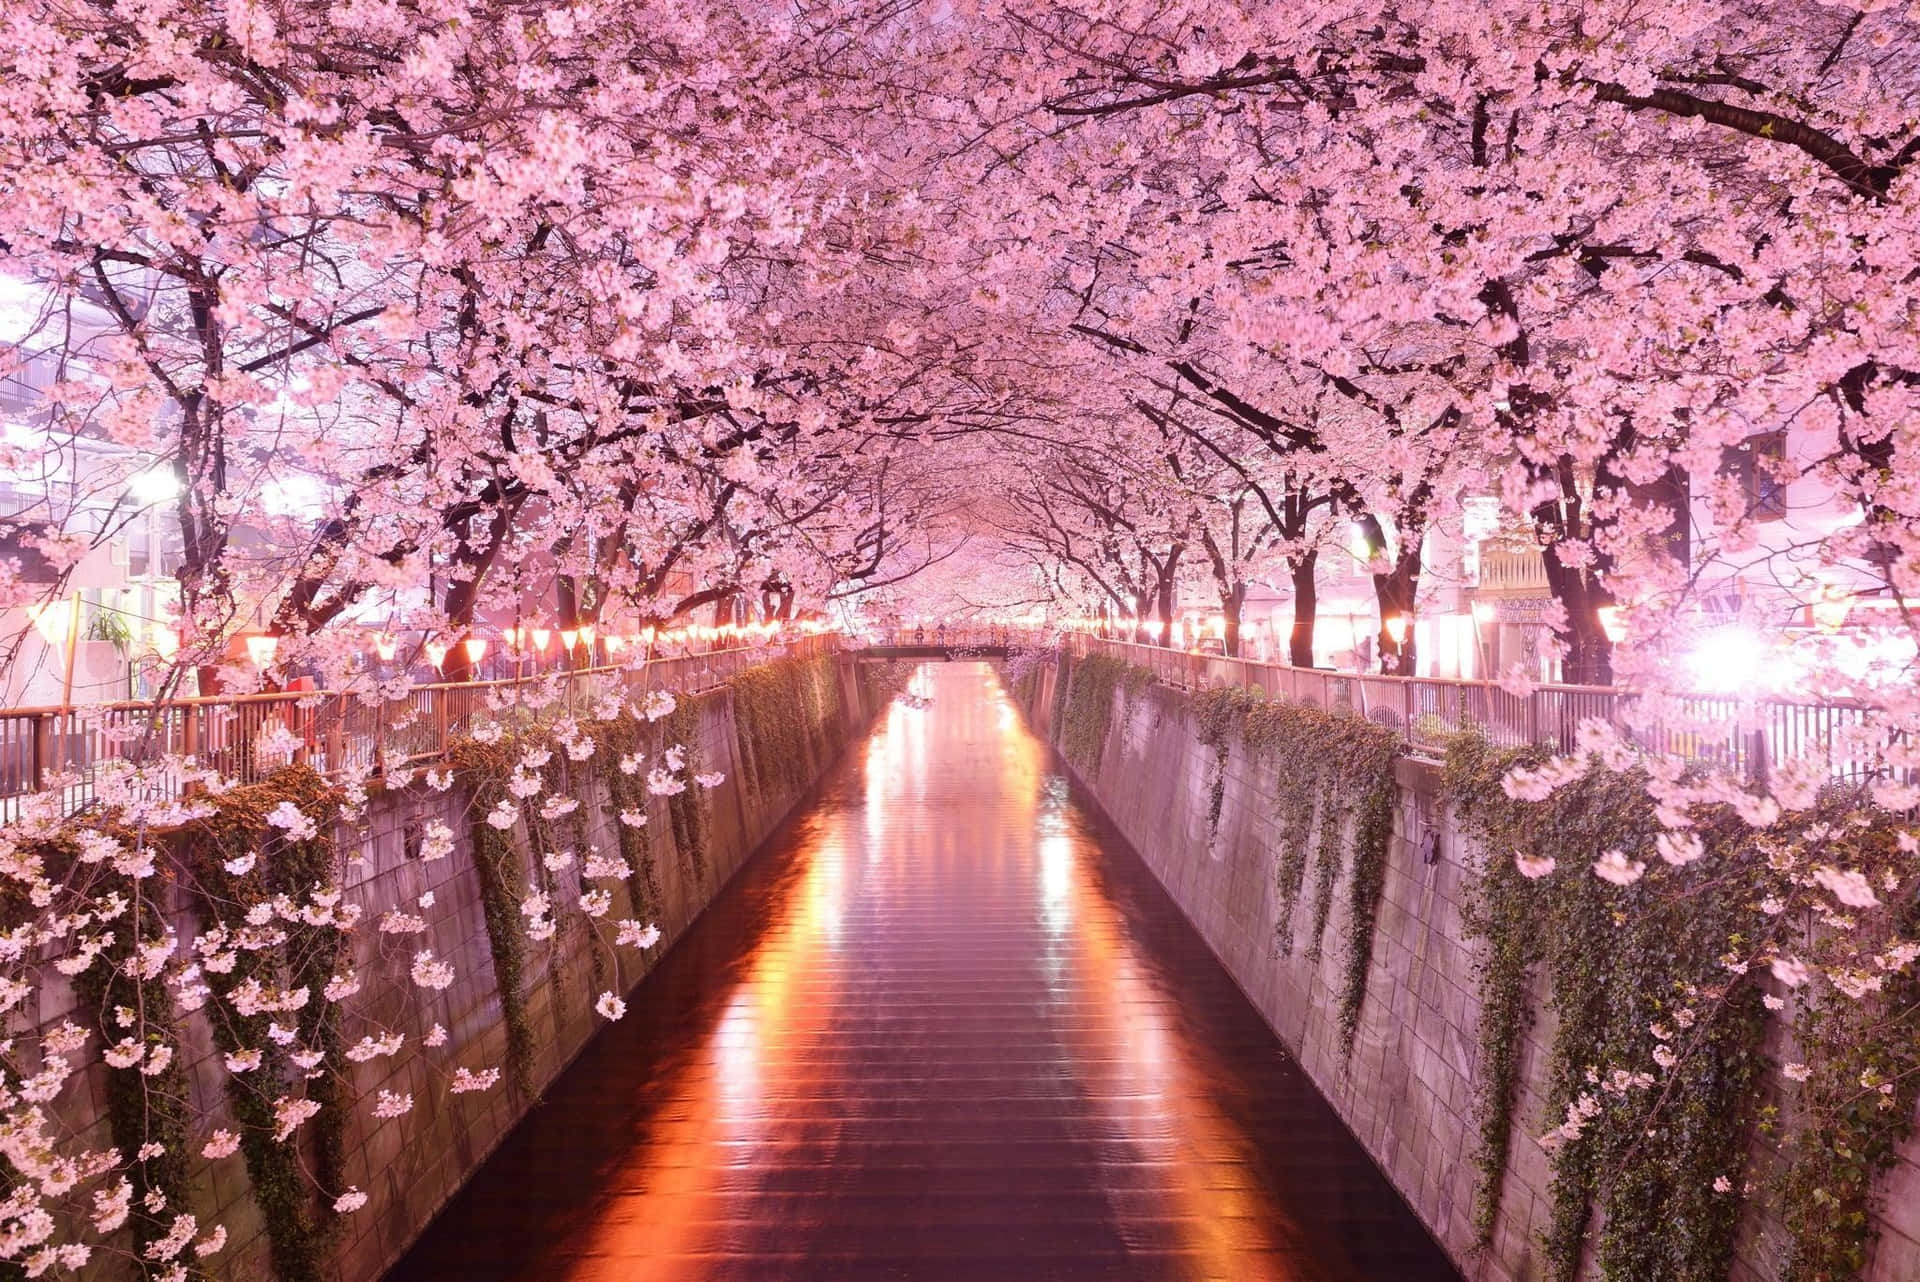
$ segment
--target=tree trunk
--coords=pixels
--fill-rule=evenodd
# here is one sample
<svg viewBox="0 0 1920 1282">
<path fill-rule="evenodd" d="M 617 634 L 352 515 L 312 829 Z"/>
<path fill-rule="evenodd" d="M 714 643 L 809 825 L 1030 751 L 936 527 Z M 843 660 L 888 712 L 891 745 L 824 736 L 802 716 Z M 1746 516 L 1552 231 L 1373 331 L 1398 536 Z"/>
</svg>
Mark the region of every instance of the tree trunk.
<svg viewBox="0 0 1920 1282">
<path fill-rule="evenodd" d="M 1225 623 L 1225 648 L 1227 656 L 1237 658 L 1242 656 L 1242 615 L 1248 587 L 1242 582 L 1234 584 L 1231 590 L 1222 595 L 1222 606 Z"/>
<path fill-rule="evenodd" d="M 1381 672 L 1385 675 L 1412 676 L 1416 674 L 1415 602 L 1420 568 L 1420 559 L 1417 546 L 1411 554 L 1403 550 L 1388 574 L 1374 574 L 1373 579 L 1382 625 L 1377 640 Z M 1402 641 L 1395 639 L 1387 622 L 1396 617 L 1404 621 Z"/>
<path fill-rule="evenodd" d="M 1317 614 L 1317 550 L 1310 549 L 1289 563 L 1294 594 L 1294 610 L 1289 639 L 1289 661 L 1294 667 L 1309 668 L 1314 665 L 1314 638 Z"/>
<path fill-rule="evenodd" d="M 1542 555 L 1550 590 L 1563 607 L 1567 623 L 1565 629 L 1557 629 L 1555 634 L 1565 649 L 1562 676 L 1566 683 L 1584 685 L 1612 685 L 1611 655 L 1612 643 L 1601 620 L 1600 610 L 1611 604 L 1611 598 L 1588 571 L 1563 564 L 1551 546 L 1543 549 Z"/>
<path fill-rule="evenodd" d="M 1170 641 L 1174 610 L 1174 577 L 1170 574 L 1163 577 L 1155 587 L 1155 614 L 1161 626 L 1162 635 Z"/>
</svg>

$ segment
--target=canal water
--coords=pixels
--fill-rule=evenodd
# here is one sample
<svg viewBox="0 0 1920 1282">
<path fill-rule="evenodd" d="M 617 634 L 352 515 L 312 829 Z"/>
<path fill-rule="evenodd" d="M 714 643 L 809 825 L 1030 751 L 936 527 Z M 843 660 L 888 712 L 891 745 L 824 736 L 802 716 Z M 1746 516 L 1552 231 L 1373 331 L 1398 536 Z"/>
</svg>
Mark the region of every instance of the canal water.
<svg viewBox="0 0 1920 1282">
<path fill-rule="evenodd" d="M 915 677 L 930 705 L 895 704 L 631 996 L 628 1016 L 604 1030 L 389 1276 L 393 1282 L 511 1278 L 556 1282 L 801 1279 L 921 1282 L 1214 1279 L 1224 1282 L 1458 1282 L 1455 1272 L 1135 854 L 1099 817 L 1081 806 L 986 664 L 930 663 Z"/>
</svg>

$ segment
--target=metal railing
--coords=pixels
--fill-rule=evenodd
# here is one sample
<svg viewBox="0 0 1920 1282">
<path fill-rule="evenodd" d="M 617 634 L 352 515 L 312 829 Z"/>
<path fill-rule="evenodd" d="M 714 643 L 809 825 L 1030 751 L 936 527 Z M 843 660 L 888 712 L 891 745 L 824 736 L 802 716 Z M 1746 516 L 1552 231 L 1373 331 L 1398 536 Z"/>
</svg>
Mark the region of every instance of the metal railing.
<svg viewBox="0 0 1920 1282">
<path fill-rule="evenodd" d="M 1594 718 L 1612 724 L 1641 747 L 1754 779 L 1763 777 L 1772 762 L 1803 758 L 1819 760 L 1836 777 L 1855 778 L 1882 772 L 1865 751 L 1849 745 L 1854 734 L 1870 724 L 1870 709 L 1861 703 L 1821 703 L 1697 694 L 1646 696 L 1609 687 L 1543 684 L 1522 697 L 1486 681 L 1358 674 L 1228 658 L 1074 634 L 1064 642 L 1075 654 L 1105 653 L 1151 671 L 1160 683 L 1187 690 L 1234 686 L 1366 718 L 1402 732 L 1416 752 L 1440 753 L 1453 734 L 1472 727 L 1499 746 L 1572 746 L 1580 722 Z"/>
<path fill-rule="evenodd" d="M 21 798 L 59 781 L 70 811 L 90 799 L 96 770 L 113 761 L 143 764 L 185 759 L 242 783 L 255 782 L 293 760 L 331 777 L 393 763 L 416 765 L 438 760 L 478 722 L 531 703 L 529 695 L 555 685 L 551 707 L 586 715 L 599 697 L 616 690 L 628 696 L 654 690 L 693 694 L 721 684 L 745 669 L 783 656 L 824 654 L 834 648 L 835 637 L 825 633 L 784 644 L 743 647 L 600 667 L 477 682 L 426 684 L 408 687 L 393 700 L 374 686 L 343 691 L 307 691 L 112 703 L 78 708 L 20 708 L 0 711 L 0 820 L 16 816 Z M 291 753 L 260 751 L 274 739 L 292 745 Z"/>
</svg>

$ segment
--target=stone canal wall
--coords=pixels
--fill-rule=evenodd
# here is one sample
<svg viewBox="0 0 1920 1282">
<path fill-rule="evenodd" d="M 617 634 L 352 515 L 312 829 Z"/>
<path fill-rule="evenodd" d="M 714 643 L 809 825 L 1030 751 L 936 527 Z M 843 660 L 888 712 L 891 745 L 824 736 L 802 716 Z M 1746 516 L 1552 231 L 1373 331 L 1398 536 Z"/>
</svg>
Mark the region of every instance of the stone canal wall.
<svg viewBox="0 0 1920 1282">
<path fill-rule="evenodd" d="M 591 946 L 580 914 L 566 915 L 558 935 L 546 943 L 527 942 L 521 964 L 524 1017 L 531 1034 L 530 1094 L 506 1083 L 483 1093 L 449 1095 L 445 1079 L 455 1066 L 508 1063 L 508 1029 L 472 844 L 471 799 L 459 785 L 444 795 L 419 786 L 376 804 L 361 861 L 351 866 L 349 896 L 367 905 L 369 921 L 390 905 L 404 909 L 432 890 L 440 907 L 430 944 L 438 956 L 453 959 L 459 980 L 429 1007 L 400 969 L 367 1008 L 386 1027 L 407 1033 L 406 1054 L 360 1066 L 350 1097 L 369 1099 L 381 1088 L 415 1096 L 413 1111 L 383 1122 L 363 1107 L 354 1110 L 347 1138 L 348 1182 L 370 1195 L 366 1208 L 343 1219 L 333 1265 L 344 1282 L 378 1279 L 512 1128 L 538 1108 L 538 1096 L 605 1024 L 592 1007 L 600 991 L 630 991 L 682 935 L 744 862 L 817 782 L 876 711 L 879 691 L 856 680 L 857 665 L 828 658 L 810 661 L 824 674 L 823 698 L 790 709 L 785 738 L 764 739 L 793 753 L 790 761 L 750 761 L 754 736 L 744 732 L 739 681 L 695 700 L 691 758 L 702 771 L 723 771 L 727 779 L 715 789 L 690 791 L 700 810 L 697 827 L 676 820 L 669 800 L 655 797 L 649 806 L 645 920 L 659 925 L 661 942 L 636 963 L 634 950 Z M 617 810 L 605 776 L 616 764 L 609 753 L 591 763 L 580 798 L 584 840 L 606 852 L 619 849 Z M 426 865 L 410 847 L 409 834 L 434 816 L 453 825 L 460 841 L 452 857 Z M 532 874 L 524 825 L 512 834 L 516 873 Z M 421 1040 L 435 1021 L 450 1032 L 444 1047 L 425 1049 Z M 234 1278 L 269 1275 L 228 1262 Z M 358 939 L 364 951 L 378 952 L 378 938 L 369 932 Z M 610 953 L 624 963 L 618 976 L 606 964 Z"/>
<path fill-rule="evenodd" d="M 1069 770 L 1139 853 L 1388 1177 L 1472 1282 L 1538 1282 L 1548 1276 L 1541 1243 L 1553 1216 L 1552 1171 L 1540 1138 L 1561 1120 L 1547 1117 L 1547 1072 L 1556 1024 L 1542 975 L 1530 975 L 1532 1019 L 1519 1040 L 1514 1132 L 1490 1243 L 1478 1248 L 1474 1216 L 1480 1129 L 1475 1104 L 1480 1078 L 1480 945 L 1466 931 L 1462 913 L 1483 852 L 1446 811 L 1438 764 L 1404 758 L 1394 763 L 1392 832 L 1351 1051 L 1345 1048 L 1340 1016 L 1348 971 L 1351 860 L 1322 897 L 1310 884 L 1292 905 L 1289 948 L 1280 947 L 1282 842 L 1273 763 L 1230 741 L 1223 768 L 1191 697 L 1158 685 L 1106 686 L 1113 704 L 1106 717 L 1069 710 L 1065 661 L 1024 673 L 1014 686 L 1036 730 L 1058 746 Z M 1861 1276 L 1869 1282 L 1911 1282 L 1920 1276 L 1920 1145 L 1910 1141 L 1880 1186 L 1878 1241 Z M 1779 1282 L 1785 1233 L 1762 1196 L 1748 1203 L 1727 1282 Z M 1751 1166 L 1763 1184 L 1773 1155 L 1761 1148 Z M 1328 904 L 1325 921 L 1314 921 L 1316 898 Z M 1589 1253 L 1581 1275 L 1599 1277 Z"/>
<path fill-rule="evenodd" d="M 337 829 L 315 877 L 343 877 L 344 902 L 361 906 L 361 922 L 346 946 L 361 986 L 350 1002 L 338 1045 L 351 1048 L 365 1036 L 405 1035 L 397 1053 L 341 1057 L 346 1107 L 324 1111 L 289 1144 L 267 1147 L 273 1169 L 251 1165 L 246 1150 L 208 1159 L 201 1143 L 216 1128 L 244 1131 L 234 1092 L 253 1082 L 228 1072 L 211 1024 L 220 1000 L 177 1020 L 174 1090 L 186 1136 L 185 1196 L 165 1208 L 226 1229 L 226 1246 L 195 1267 L 195 1276 L 252 1280 L 372 1282 L 385 1272 L 514 1126 L 538 1111 L 540 1094 L 605 1024 L 593 1008 L 601 992 L 628 993 L 677 941 L 739 867 L 808 792 L 890 696 L 888 670 L 827 655 L 778 661 L 737 675 L 725 686 L 690 698 L 657 726 L 627 718 L 635 746 L 688 745 L 689 772 L 725 772 L 724 782 L 671 797 L 647 796 L 643 779 L 616 780 L 618 750 L 605 742 L 588 760 L 566 763 L 563 786 L 539 794 L 576 797 L 578 810 L 541 828 L 546 847 L 617 854 L 638 870 L 600 923 L 606 937 L 596 943 L 581 912 L 555 911 L 558 933 L 543 942 L 529 938 L 520 898 L 536 885 L 570 906 L 580 895 L 580 858 L 558 869 L 537 858 L 526 814 L 505 834 L 481 820 L 492 800 L 486 772 L 457 760 L 451 787 L 437 791 L 421 774 L 399 788 L 372 791 L 363 823 Z M 115 1077 L 95 1056 L 59 1099 L 60 1122 L 96 1149 L 114 1144 Z M 104 1002 L 50 972 L 29 1021 L 44 1031 L 67 1019 L 98 1027 Z M 367 1201 L 351 1214 L 331 1215 L 312 1185 L 327 1163 L 318 1133 L 329 1115 L 341 1120 L 334 1152 L 343 1168 L 323 1188 L 357 1187 Z M 178 883 L 163 910 L 183 940 L 204 931 L 206 907 Z M 661 941 L 649 951 L 612 947 L 613 921 L 622 917 L 657 924 Z M 452 985 L 435 992 L 410 979 L 410 960 L 424 947 L 453 968 Z M 88 1276 L 143 1277 L 124 1253 L 102 1252 Z M 497 1067 L 503 1075 L 490 1089 L 452 1093 L 453 1074 Z M 451 852 L 423 859 L 422 836 L 434 820 L 455 834 Z M 425 933 L 383 933 L 376 925 L 390 911 L 425 918 Z M 379 1091 L 413 1097 L 409 1112 L 381 1119 L 372 1107 Z M 621 806 L 646 808 L 647 824 L 619 826 Z M 262 787 L 326 787 L 310 774 L 304 784 L 271 781 Z"/>
</svg>

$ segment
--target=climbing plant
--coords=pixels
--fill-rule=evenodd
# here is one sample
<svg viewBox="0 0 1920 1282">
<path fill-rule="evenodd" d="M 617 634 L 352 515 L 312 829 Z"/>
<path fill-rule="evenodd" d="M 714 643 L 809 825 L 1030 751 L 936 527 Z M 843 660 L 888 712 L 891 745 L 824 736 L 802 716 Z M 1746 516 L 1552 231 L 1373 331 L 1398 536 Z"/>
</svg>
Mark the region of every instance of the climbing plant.
<svg viewBox="0 0 1920 1282">
<path fill-rule="evenodd" d="M 1920 1069 L 1920 988 L 1888 958 L 1892 974 L 1869 977 L 1858 995 L 1809 985 L 1798 992 L 1792 1033 L 1805 1062 L 1789 1066 L 1786 1111 L 1764 1104 L 1766 1007 L 1786 1008 L 1749 959 L 1837 926 L 1792 912 L 1767 889 L 1782 868 L 1889 867 L 1898 837 L 1892 818 L 1852 790 L 1830 789 L 1805 813 L 1779 818 L 1761 837 L 1732 810 L 1742 799 L 1699 813 L 1683 838 L 1661 819 L 1642 771 L 1594 765 L 1543 801 L 1517 799 L 1506 783 L 1517 766 L 1523 776 L 1538 753 L 1495 750 L 1478 737 L 1462 736 L 1448 750 L 1443 788 L 1457 822 L 1486 852 L 1473 880 L 1466 926 L 1482 942 L 1477 1230 L 1490 1239 L 1513 1140 L 1521 1042 L 1530 1023 L 1530 976 L 1540 967 L 1558 1020 L 1546 1072 L 1552 1207 L 1543 1242 L 1549 1278 L 1571 1282 L 1589 1250 L 1603 1278 L 1720 1282 L 1728 1276 L 1756 1131 L 1773 1134 L 1782 1146 L 1772 1195 L 1793 1241 L 1783 1276 L 1798 1282 L 1834 1282 L 1857 1274 L 1872 1240 L 1872 1184 L 1911 1127 Z M 1889 928 L 1891 939 L 1912 937 L 1911 895 Z"/>
<path fill-rule="evenodd" d="M 502 738 L 487 742 L 463 738 L 449 747 L 449 763 L 469 790 L 471 796 L 469 835 L 497 992 L 500 1000 L 507 1045 L 506 1064 L 508 1079 L 523 1098 L 533 1094 L 532 1076 L 536 1047 L 525 998 L 525 941 L 520 909 L 526 891 L 527 865 L 510 832 L 488 821 L 488 815 L 509 801 L 507 784 L 518 753 L 516 739 Z"/>
<path fill-rule="evenodd" d="M 645 723 L 630 717 L 618 717 L 595 723 L 594 729 L 608 756 L 599 773 L 607 789 L 619 853 L 630 872 L 625 884 L 629 904 L 636 917 L 643 919 L 656 912 L 662 895 L 651 835 L 645 822 L 650 798 L 637 765 L 649 742 L 643 728 Z M 622 760 L 635 763 L 631 771 L 621 766 Z M 625 816 L 637 816 L 642 822 L 630 822 Z"/>
<path fill-rule="evenodd" d="M 667 796 L 667 807 L 674 846 L 696 878 L 704 874 L 709 863 L 711 821 L 704 788 L 686 786 Z M 702 694 L 680 697 L 674 710 L 661 723 L 663 752 L 666 745 L 678 745 L 685 754 L 685 774 L 692 775 L 700 772 L 704 764 L 700 731 L 703 709 L 717 701 L 719 693 L 710 691 Z"/>
<path fill-rule="evenodd" d="M 1280 908 L 1277 932 L 1284 952 L 1293 948 L 1292 921 L 1304 881 L 1315 812 L 1319 815 L 1316 876 L 1308 957 L 1317 961 L 1341 872 L 1348 873 L 1349 899 L 1338 1020 L 1344 1050 L 1351 1050 L 1364 1000 L 1378 913 L 1391 848 L 1395 791 L 1394 764 L 1403 746 L 1395 732 L 1368 721 L 1235 688 L 1223 688 L 1196 694 L 1191 701 L 1198 739 L 1213 750 L 1209 798 L 1210 825 L 1217 828 L 1224 795 L 1225 769 L 1233 741 L 1241 742 L 1248 757 L 1269 765 L 1280 854 L 1277 873 Z"/>
<path fill-rule="evenodd" d="M 794 793 L 811 782 L 813 764 L 839 745 L 830 738 L 838 720 L 829 714 L 837 699 L 832 657 L 825 656 L 787 658 L 744 672 L 731 682 L 742 769 L 755 796 L 763 800 L 777 793 Z"/>
<path fill-rule="evenodd" d="M 345 1188 L 342 1036 L 331 1003 L 316 999 L 342 967 L 350 923 L 331 913 L 339 898 L 340 868 L 331 821 L 289 827 L 274 820 L 288 806 L 307 819 L 337 811 L 338 791 L 307 766 L 283 768 L 263 782 L 227 790 L 214 799 L 211 814 L 178 830 L 180 865 L 190 874 L 190 901 L 203 920 L 200 943 L 213 1000 L 208 1007 L 216 1047 L 227 1057 L 226 1099 L 237 1126 L 253 1195 L 261 1211 L 276 1273 L 285 1282 L 319 1282 L 337 1219 L 330 1199 L 315 1199 L 315 1187 L 335 1194 Z M 262 1048 L 272 1045 L 276 1015 L 291 1013 L 293 1041 L 313 1057 L 300 1089 Z M 315 1106 L 312 1178 L 303 1170 L 300 1149 L 287 1141 L 288 1101 L 300 1097 Z M 264 901 L 289 905 L 261 922 L 251 906 Z M 299 1001 L 262 1002 L 260 994 L 305 993 Z"/>
<path fill-rule="evenodd" d="M 1103 654 L 1093 654 L 1072 660 L 1064 682 L 1064 720 L 1055 717 L 1060 748 L 1068 760 L 1091 776 L 1098 772 L 1112 720 L 1115 694 L 1124 692 L 1130 708 L 1132 699 L 1154 679 L 1149 671 Z"/>
<path fill-rule="evenodd" d="M 1226 767 L 1235 743 L 1269 768 L 1280 857 L 1277 873 L 1280 907 L 1276 936 L 1281 953 L 1292 951 L 1292 922 L 1310 862 L 1318 860 L 1308 956 L 1317 961 L 1342 871 L 1348 873 L 1349 899 L 1338 1021 L 1343 1048 L 1350 1051 L 1358 1028 L 1392 838 L 1395 791 L 1394 764 L 1403 747 L 1396 732 L 1365 720 L 1236 688 L 1220 688 L 1180 698 L 1193 719 L 1197 738 L 1209 749 L 1208 812 L 1210 834 L 1217 831 L 1224 802 Z M 1062 752 L 1081 770 L 1096 771 L 1109 728 L 1116 690 L 1126 692 L 1125 707 L 1153 679 L 1146 670 L 1097 654 L 1070 661 L 1059 687 L 1068 690 L 1059 735 Z"/>
<path fill-rule="evenodd" d="M 165 984 L 146 977 L 135 959 L 140 947 L 166 944 L 168 927 L 162 905 L 145 894 L 139 880 L 114 872 L 102 890 L 126 902 L 125 931 L 116 935 L 101 957 L 105 964 L 91 966 L 75 979 L 76 994 L 111 1045 L 138 1033 L 140 1060 L 106 1067 L 106 1115 L 115 1147 L 135 1157 L 128 1172 L 132 1188 L 130 1219 L 136 1253 L 165 1236 L 174 1214 L 187 1205 L 189 1170 L 190 1090 L 183 1061 L 173 1049 L 182 1043 L 174 996 Z M 40 856 L 59 868 L 70 867 L 74 853 L 68 840 L 44 846 Z M 141 834 L 120 834 L 130 844 L 141 841 Z M 153 1068 L 155 1054 L 166 1057 L 160 1070 Z"/>
</svg>

